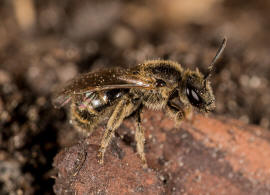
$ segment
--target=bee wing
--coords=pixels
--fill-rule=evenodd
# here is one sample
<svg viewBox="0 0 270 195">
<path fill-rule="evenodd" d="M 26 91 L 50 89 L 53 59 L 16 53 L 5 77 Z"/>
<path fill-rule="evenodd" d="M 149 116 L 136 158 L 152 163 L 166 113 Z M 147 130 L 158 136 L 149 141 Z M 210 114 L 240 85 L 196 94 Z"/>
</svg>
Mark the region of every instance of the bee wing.
<svg viewBox="0 0 270 195">
<path fill-rule="evenodd" d="M 139 67 L 136 67 L 132 69 L 111 69 L 88 73 L 79 75 L 65 85 L 53 98 L 53 103 L 55 107 L 60 107 L 68 103 L 71 99 L 72 95 L 83 94 L 89 92 L 120 88 L 133 88 L 150 89 L 154 89 L 154 80 L 151 78 L 144 77 L 138 73 L 139 71 Z"/>
</svg>

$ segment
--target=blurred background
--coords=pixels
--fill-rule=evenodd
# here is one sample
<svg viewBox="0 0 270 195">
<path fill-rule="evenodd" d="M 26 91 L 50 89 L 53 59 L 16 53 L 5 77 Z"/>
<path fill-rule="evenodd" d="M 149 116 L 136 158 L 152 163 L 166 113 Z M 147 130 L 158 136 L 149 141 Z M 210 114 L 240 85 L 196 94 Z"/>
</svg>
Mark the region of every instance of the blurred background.
<svg viewBox="0 0 270 195">
<path fill-rule="evenodd" d="M 228 37 L 228 43 L 222 58 L 217 65 L 212 80 L 213 87 L 217 103 L 217 107 L 213 115 L 233 118 L 269 129 L 270 125 L 270 40 L 269 36 L 270 28 L 270 1 L 260 0 L 255 1 L 245 0 L 143 0 L 132 1 L 120 0 L 115 1 L 103 0 L 82 1 L 68 0 L 57 1 L 51 0 L 0 0 L 0 194 L 52 194 L 54 181 L 52 168 L 53 158 L 62 146 L 67 146 L 76 141 L 73 137 L 73 128 L 68 124 L 67 113 L 64 109 L 55 110 L 50 103 L 52 92 L 58 85 L 65 82 L 80 73 L 102 68 L 115 66 L 130 67 L 149 59 L 168 59 L 177 61 L 184 66 L 192 69 L 196 67 L 205 72 L 224 36 Z"/>
</svg>

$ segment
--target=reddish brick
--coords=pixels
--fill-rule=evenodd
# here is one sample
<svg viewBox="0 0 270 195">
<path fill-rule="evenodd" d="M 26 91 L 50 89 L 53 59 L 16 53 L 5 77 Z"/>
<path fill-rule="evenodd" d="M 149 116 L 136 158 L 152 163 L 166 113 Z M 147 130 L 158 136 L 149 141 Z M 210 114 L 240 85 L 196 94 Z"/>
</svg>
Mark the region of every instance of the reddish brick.
<svg viewBox="0 0 270 195">
<path fill-rule="evenodd" d="M 246 125 L 238 121 L 220 117 L 216 118 L 203 116 L 198 114 L 193 117 L 192 122 L 185 121 L 178 127 L 161 112 L 145 111 L 143 123 L 146 133 L 146 141 L 145 148 L 149 169 L 143 170 L 140 159 L 134 151 L 135 147 L 134 136 L 134 120 L 128 118 L 117 131 L 120 137 L 117 137 L 105 154 L 105 161 L 103 165 L 98 164 L 96 156 L 103 129 L 99 128 L 93 136 L 70 148 L 61 152 L 56 156 L 54 165 L 58 170 L 59 174 L 54 187 L 56 193 L 59 194 L 65 190 L 82 194 L 100 193 L 109 194 L 181 194 L 270 194 L 270 132 L 266 130 L 253 126 Z"/>
</svg>

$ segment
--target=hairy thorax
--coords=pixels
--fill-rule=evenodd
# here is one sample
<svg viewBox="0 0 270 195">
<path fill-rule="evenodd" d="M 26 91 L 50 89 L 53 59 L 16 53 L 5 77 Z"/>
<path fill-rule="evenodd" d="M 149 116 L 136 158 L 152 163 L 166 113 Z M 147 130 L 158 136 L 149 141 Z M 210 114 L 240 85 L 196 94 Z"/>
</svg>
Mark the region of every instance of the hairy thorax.
<svg viewBox="0 0 270 195">
<path fill-rule="evenodd" d="M 159 110 L 163 109 L 165 107 L 169 97 L 170 91 L 167 90 L 169 89 L 163 88 L 159 88 L 161 89 L 151 90 L 141 90 L 143 89 L 137 90 L 132 90 L 133 94 L 139 98 L 143 105 L 150 109 Z"/>
</svg>

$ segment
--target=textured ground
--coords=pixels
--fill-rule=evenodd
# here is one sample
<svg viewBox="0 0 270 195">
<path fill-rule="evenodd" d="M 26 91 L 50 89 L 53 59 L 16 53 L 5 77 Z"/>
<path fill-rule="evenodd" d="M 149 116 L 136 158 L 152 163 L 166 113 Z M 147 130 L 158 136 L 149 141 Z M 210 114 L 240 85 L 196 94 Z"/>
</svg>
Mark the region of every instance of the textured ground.
<svg viewBox="0 0 270 195">
<path fill-rule="evenodd" d="M 199 115 L 195 116 L 191 122 L 185 122 L 179 127 L 175 127 L 174 122 L 170 120 L 160 112 L 155 113 L 148 111 L 144 113 L 143 126 L 146 131 L 146 153 L 149 169 L 143 169 L 140 158 L 134 152 L 134 120 L 130 119 L 126 121 L 118 131 L 118 136 L 106 153 L 104 165 L 97 164 L 97 155 L 102 129 L 98 129 L 95 135 L 59 153 L 55 158 L 54 165 L 59 170 L 54 189 L 57 194 L 62 194 L 65 190 L 77 194 L 180 194 L 247 194 L 251 195 L 270 194 L 270 132 L 254 126 L 248 126 L 238 121 L 221 118 L 217 119 L 203 117 Z"/>
</svg>

